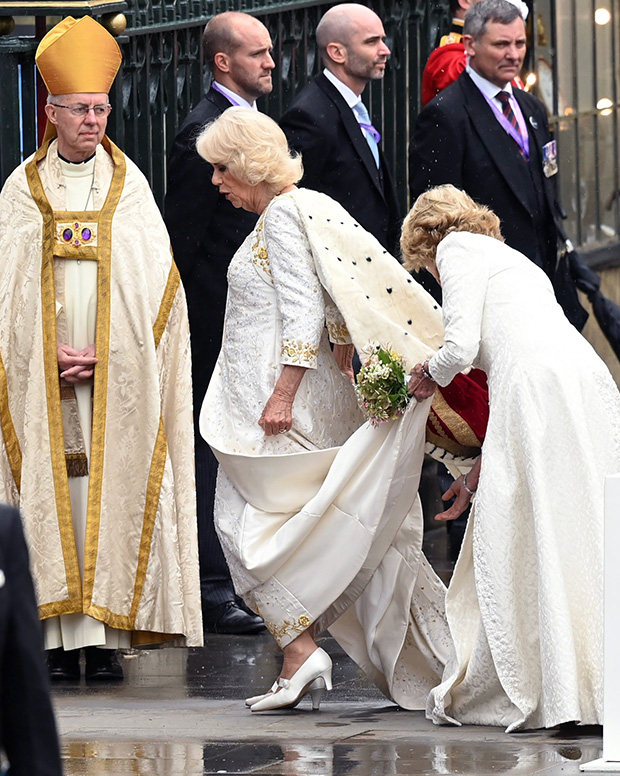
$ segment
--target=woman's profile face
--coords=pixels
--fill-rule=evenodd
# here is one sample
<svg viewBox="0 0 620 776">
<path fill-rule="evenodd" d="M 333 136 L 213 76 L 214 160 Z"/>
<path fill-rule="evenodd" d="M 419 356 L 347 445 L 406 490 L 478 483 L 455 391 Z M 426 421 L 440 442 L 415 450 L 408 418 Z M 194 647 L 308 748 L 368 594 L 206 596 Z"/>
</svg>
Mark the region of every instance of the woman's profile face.
<svg viewBox="0 0 620 776">
<path fill-rule="evenodd" d="M 230 172 L 226 165 L 218 163 L 213 164 L 212 184 L 219 188 L 220 192 L 235 208 L 242 208 L 251 212 L 255 212 L 257 188 L 241 181 Z"/>
</svg>

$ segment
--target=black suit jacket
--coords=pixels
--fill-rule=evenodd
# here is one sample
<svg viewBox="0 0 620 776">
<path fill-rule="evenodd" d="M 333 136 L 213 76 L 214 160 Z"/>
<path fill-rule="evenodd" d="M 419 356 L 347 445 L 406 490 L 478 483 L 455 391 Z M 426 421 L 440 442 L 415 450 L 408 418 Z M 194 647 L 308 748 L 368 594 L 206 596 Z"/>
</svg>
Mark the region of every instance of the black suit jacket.
<svg viewBox="0 0 620 776">
<path fill-rule="evenodd" d="M 196 140 L 205 125 L 232 105 L 225 96 L 211 88 L 185 119 L 175 139 L 169 156 L 167 193 L 165 198 L 164 219 L 168 228 L 175 259 L 186 291 L 191 334 L 194 411 L 196 422 L 202 402 L 221 347 L 227 290 L 227 272 L 230 261 L 245 238 L 253 229 L 257 219 L 256 215 L 233 207 L 211 182 L 212 167 L 198 155 L 195 149 Z"/>
<path fill-rule="evenodd" d="M 49 693 L 48 678 L 44 658 L 42 633 L 29 566 L 28 554 L 19 514 L 16 509 L 0 505 L 0 750 L 4 749 L 9 760 L 11 776 L 60 776 L 62 771 L 57 733 Z"/>
<path fill-rule="evenodd" d="M 409 155 L 411 196 L 412 202 L 424 191 L 433 186 L 450 183 L 464 190 L 475 200 L 489 207 L 500 217 L 502 232 L 507 244 L 521 252 L 544 269 L 552 281 L 558 298 L 570 320 L 580 328 L 587 317 L 578 303 L 576 292 L 564 266 L 557 267 L 557 232 L 555 221 L 564 215 L 558 200 L 556 176 L 548 178 L 543 175 L 542 147 L 551 140 L 545 108 L 539 100 L 524 91 L 513 90 L 529 130 L 530 162 L 524 160 L 516 143 L 501 126 L 487 101 L 465 71 L 455 83 L 445 89 L 422 110 L 416 124 Z"/>
<path fill-rule="evenodd" d="M 288 139 L 290 146 L 302 154 L 305 174 L 300 185 L 325 193 L 337 201 L 367 230 L 392 252 L 397 249 L 401 219 L 392 177 L 380 149 L 380 170 L 376 165 L 370 149 L 353 112 L 337 89 L 324 75 L 320 74 L 302 89 L 279 121 Z"/>
</svg>

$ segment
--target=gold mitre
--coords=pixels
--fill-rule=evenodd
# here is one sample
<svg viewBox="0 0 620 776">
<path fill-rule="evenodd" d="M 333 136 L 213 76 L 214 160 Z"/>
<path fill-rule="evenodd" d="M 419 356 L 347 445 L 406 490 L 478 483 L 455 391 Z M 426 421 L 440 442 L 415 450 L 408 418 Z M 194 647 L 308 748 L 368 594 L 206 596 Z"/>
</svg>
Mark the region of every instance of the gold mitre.
<svg viewBox="0 0 620 776">
<path fill-rule="evenodd" d="M 103 26 L 89 16 L 85 16 L 78 20 L 68 17 L 51 29 L 40 42 L 35 56 L 35 60 L 49 93 L 53 95 L 60 95 L 76 93 L 103 93 L 108 94 L 122 61 L 122 55 L 117 42 Z"/>
</svg>

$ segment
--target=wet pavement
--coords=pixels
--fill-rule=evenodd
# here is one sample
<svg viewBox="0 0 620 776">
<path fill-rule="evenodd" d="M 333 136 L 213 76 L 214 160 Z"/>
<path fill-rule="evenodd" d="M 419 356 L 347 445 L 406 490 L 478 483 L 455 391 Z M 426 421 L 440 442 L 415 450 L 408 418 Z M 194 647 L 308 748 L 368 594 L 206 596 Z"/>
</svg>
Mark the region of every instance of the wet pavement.
<svg viewBox="0 0 620 776">
<path fill-rule="evenodd" d="M 278 673 L 282 657 L 269 634 L 239 637 L 209 634 L 204 649 L 142 649 L 129 652 L 121 658 L 126 677 L 122 685 L 67 683 L 53 687 L 66 776 L 123 776 L 201 776 L 209 774 L 255 774 L 263 776 L 374 776 L 431 774 L 469 776 L 527 775 L 534 774 L 577 776 L 580 763 L 601 757 L 601 728 L 566 727 L 507 735 L 501 728 L 434 726 L 419 712 L 405 712 L 382 696 L 330 637 L 320 641 L 334 661 L 334 689 L 314 713 L 307 698 L 293 711 L 254 714 L 244 706 L 243 698 L 268 689 Z M 449 577 L 450 564 L 441 560 L 446 546 L 443 532 L 431 532 L 427 537 L 428 552 L 444 577 Z"/>
</svg>

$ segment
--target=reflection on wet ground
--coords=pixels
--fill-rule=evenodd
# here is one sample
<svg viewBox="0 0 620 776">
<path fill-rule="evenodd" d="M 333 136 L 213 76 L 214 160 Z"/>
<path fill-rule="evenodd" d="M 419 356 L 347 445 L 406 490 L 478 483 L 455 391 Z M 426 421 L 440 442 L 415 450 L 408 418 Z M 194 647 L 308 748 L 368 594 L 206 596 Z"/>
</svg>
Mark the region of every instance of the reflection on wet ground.
<svg viewBox="0 0 620 776">
<path fill-rule="evenodd" d="M 260 774 L 264 776 L 363 776 L 454 774 L 461 776 L 484 776 L 545 774 L 549 776 L 578 773 L 578 762 L 596 759 L 600 754 L 600 748 L 594 743 L 576 746 L 533 745 L 509 742 L 468 741 L 464 730 L 462 740 L 449 743 L 353 742 L 288 741 L 284 742 L 255 741 L 251 742 L 136 742 L 64 743 L 65 776 L 82 776 L 88 774 L 133 774 L 137 776 L 204 776 L 212 774 Z"/>
<path fill-rule="evenodd" d="M 384 698 L 330 637 L 321 642 L 334 661 L 334 689 L 316 714 L 305 701 L 294 711 L 253 715 L 243 704 L 244 697 L 267 689 L 279 671 L 281 656 L 269 634 L 241 637 L 210 635 L 202 649 L 145 649 L 132 651 L 121 658 L 126 678 L 122 685 L 88 685 L 83 682 L 54 687 L 66 776 L 204 776 L 208 774 L 256 774 L 262 776 L 380 776 L 396 775 L 523 776 L 578 776 L 579 764 L 601 756 L 601 728 L 566 727 L 508 735 L 498 728 L 434 726 L 420 712 L 405 712 Z M 429 555 L 443 552 L 443 534 L 430 535 Z M 449 564 L 444 562 L 441 576 L 449 576 Z"/>
</svg>

